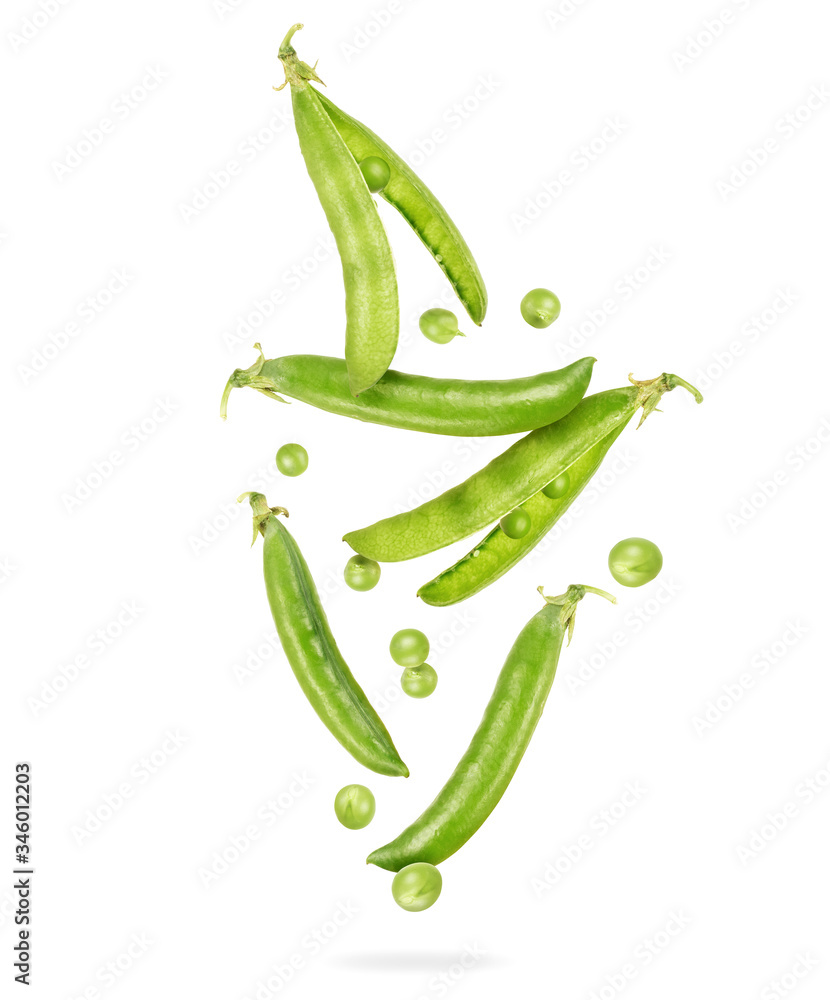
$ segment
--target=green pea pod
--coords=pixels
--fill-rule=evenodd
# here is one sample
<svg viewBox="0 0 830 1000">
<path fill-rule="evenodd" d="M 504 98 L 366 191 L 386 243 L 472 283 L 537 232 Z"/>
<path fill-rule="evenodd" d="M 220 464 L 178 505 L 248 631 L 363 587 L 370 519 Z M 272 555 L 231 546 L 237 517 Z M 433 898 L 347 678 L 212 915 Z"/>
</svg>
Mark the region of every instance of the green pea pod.
<svg viewBox="0 0 830 1000">
<path fill-rule="evenodd" d="M 374 201 L 357 164 L 321 103 L 320 95 L 308 83 L 319 79 L 313 68 L 298 59 L 291 43 L 292 36 L 302 25 L 296 24 L 288 33 L 279 51 L 291 89 L 295 125 L 305 163 L 335 239 L 342 264 L 345 289 L 347 322 L 345 355 L 351 393 L 355 396 L 372 386 L 387 370 L 395 353 L 399 331 L 399 306 L 396 274 L 389 242 Z"/>
<path fill-rule="evenodd" d="M 480 325 L 484 318 L 487 306 L 487 293 L 480 271 L 465 240 L 442 205 L 407 163 L 370 129 L 338 108 L 323 94 L 318 97 L 344 142 L 357 162 L 371 156 L 382 158 L 390 168 L 390 178 L 379 194 L 399 211 L 430 252 L 445 274 L 473 322 Z"/>
<path fill-rule="evenodd" d="M 366 862 L 394 872 L 416 861 L 437 865 L 460 849 L 481 826 L 501 799 L 527 748 L 541 716 L 553 682 L 565 634 L 572 635 L 576 606 L 586 592 L 596 593 L 614 602 L 613 596 L 590 587 L 571 585 L 563 596 L 545 599 L 545 605 L 523 628 L 509 652 L 481 721 L 466 751 L 449 779 L 430 806 L 394 840 L 370 854 Z"/>
<path fill-rule="evenodd" d="M 497 580 L 532 550 L 575 501 L 598 469 L 608 451 L 630 421 L 630 417 L 580 457 L 567 469 L 570 479 L 569 490 L 561 497 L 552 500 L 541 491 L 523 503 L 522 508 L 530 518 L 530 531 L 519 539 L 510 538 L 498 525 L 473 549 L 453 565 L 418 590 L 417 596 L 431 606 L 447 606 L 469 598 Z"/>
<path fill-rule="evenodd" d="M 268 599 L 281 644 L 291 667 L 311 705 L 332 734 L 358 762 L 378 773 L 391 776 L 409 776 L 408 768 L 401 759 L 386 728 L 352 674 L 338 649 L 307 565 L 295 541 L 276 515 L 288 513 L 282 508 L 269 508 L 264 495 L 254 492 L 245 494 L 239 500 L 249 499 L 254 513 L 254 541 L 258 532 L 264 536 L 264 574 Z"/>
<path fill-rule="evenodd" d="M 414 509 L 382 520 L 365 528 L 347 533 L 343 538 L 358 553 L 381 562 L 402 561 L 437 550 L 489 525 L 533 496 L 618 428 L 625 425 L 638 408 L 643 407 L 642 422 L 656 407 L 661 395 L 681 385 L 691 391 L 699 403 L 702 394 L 677 376 L 664 373 L 656 379 L 642 382 L 631 379 L 632 385 L 588 396 L 562 419 L 529 433 L 464 482 Z"/>
<path fill-rule="evenodd" d="M 572 410 L 583 397 L 589 384 L 595 359 L 583 358 L 560 370 L 519 379 L 477 381 L 429 378 L 390 370 L 372 387 L 356 398 L 350 394 L 345 363 L 341 359 L 308 355 L 289 356 L 266 361 L 259 345 L 260 358 L 250 369 L 234 371 L 228 382 L 222 399 L 221 416 L 225 416 L 228 396 L 234 387 L 250 386 L 272 398 L 280 399 L 279 392 L 324 410 L 364 421 L 431 433 L 461 436 L 482 436 L 521 433 L 557 420 Z"/>
</svg>

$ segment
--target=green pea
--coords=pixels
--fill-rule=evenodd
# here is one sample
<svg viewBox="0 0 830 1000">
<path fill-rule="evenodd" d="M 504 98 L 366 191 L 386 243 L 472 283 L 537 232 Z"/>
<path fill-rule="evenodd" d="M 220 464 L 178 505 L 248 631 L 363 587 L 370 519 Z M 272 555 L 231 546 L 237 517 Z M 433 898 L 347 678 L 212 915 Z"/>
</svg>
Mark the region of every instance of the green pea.
<svg viewBox="0 0 830 1000">
<path fill-rule="evenodd" d="M 379 157 L 375 156 L 368 156 L 360 161 L 358 165 L 363 176 L 371 193 L 377 193 L 383 190 L 389 182 L 391 174 L 390 168 L 387 162 Z"/>
<path fill-rule="evenodd" d="M 566 495 L 570 487 L 570 474 L 566 471 L 554 479 L 544 487 L 541 492 L 550 499 L 558 499 Z"/>
<path fill-rule="evenodd" d="M 535 328 L 540 329 L 550 326 L 559 316 L 561 307 L 559 299 L 552 291 L 542 288 L 535 288 L 527 293 L 521 301 L 521 315 L 527 323 Z"/>
<path fill-rule="evenodd" d="M 499 523 L 502 530 L 508 537 L 515 539 L 521 538 L 527 534 L 531 526 L 531 520 L 529 515 L 520 507 L 518 507 L 508 513 L 501 518 Z"/>
<path fill-rule="evenodd" d="M 379 564 L 375 561 L 360 555 L 354 555 L 348 561 L 344 570 L 344 578 L 347 585 L 353 590 L 362 592 L 372 590 L 380 580 L 381 570 Z"/>
<path fill-rule="evenodd" d="M 276 455 L 276 464 L 279 471 L 284 475 L 295 478 L 305 472 L 308 466 L 308 453 L 302 445 L 295 443 L 289 443 L 280 447 Z"/>
<path fill-rule="evenodd" d="M 663 557 L 658 547 L 651 541 L 638 537 L 630 537 L 615 544 L 609 554 L 609 568 L 612 575 L 617 582 L 626 587 L 639 587 L 653 580 L 659 573 L 663 564 Z"/>
<path fill-rule="evenodd" d="M 356 830 L 365 828 L 372 820 L 375 814 L 376 805 L 374 796 L 370 789 L 360 784 L 351 784 L 340 789 L 335 798 L 334 805 L 335 813 L 340 823 L 348 829 Z"/>
<path fill-rule="evenodd" d="M 416 629 L 403 629 L 395 633 L 390 643 L 390 653 L 394 662 L 403 667 L 417 667 L 423 664 L 429 654 L 429 641 L 424 633 Z"/>
<path fill-rule="evenodd" d="M 435 903 L 442 891 L 442 877 L 436 866 L 423 862 L 416 862 L 401 869 L 394 877 L 392 883 L 392 893 L 396 903 L 405 910 L 413 912 L 425 910 Z"/>
<path fill-rule="evenodd" d="M 401 687 L 408 696 L 419 699 L 427 697 L 433 693 L 437 684 L 438 676 L 434 668 L 426 663 L 419 666 L 406 668 L 403 672 L 401 678 Z"/>
<path fill-rule="evenodd" d="M 438 307 L 429 309 L 423 313 L 419 319 L 419 327 L 423 335 L 433 342 L 440 344 L 446 344 L 457 336 L 465 336 L 458 329 L 457 317 L 451 311 Z"/>
</svg>

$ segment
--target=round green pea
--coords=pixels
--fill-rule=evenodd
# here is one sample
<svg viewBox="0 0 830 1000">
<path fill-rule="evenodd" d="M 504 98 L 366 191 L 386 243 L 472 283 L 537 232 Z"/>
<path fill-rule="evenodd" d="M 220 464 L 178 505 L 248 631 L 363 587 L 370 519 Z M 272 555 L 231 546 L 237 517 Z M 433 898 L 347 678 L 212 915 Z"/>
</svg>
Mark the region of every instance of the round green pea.
<svg viewBox="0 0 830 1000">
<path fill-rule="evenodd" d="M 548 327 L 558 318 L 561 308 L 560 300 L 552 291 L 542 288 L 535 288 L 527 293 L 523 298 L 520 306 L 522 316 L 527 323 L 535 328 L 540 329 Z"/>
<path fill-rule="evenodd" d="M 543 495 L 551 499 L 557 499 L 563 497 L 568 491 L 570 487 L 570 474 L 566 471 L 546 485 L 542 490 Z"/>
<path fill-rule="evenodd" d="M 423 335 L 433 342 L 440 344 L 446 344 L 457 336 L 464 336 L 458 329 L 457 317 L 449 310 L 437 307 L 429 309 L 423 313 L 419 319 L 419 327 Z"/>
<path fill-rule="evenodd" d="M 408 696 L 419 699 L 427 697 L 433 693 L 437 685 L 438 675 L 431 665 L 424 663 L 419 666 L 406 668 L 401 675 L 401 687 Z"/>
<path fill-rule="evenodd" d="M 379 157 L 375 156 L 369 156 L 360 161 L 358 165 L 361 172 L 371 193 L 377 193 L 383 190 L 389 182 L 391 174 L 389 165 L 386 161 Z"/>
<path fill-rule="evenodd" d="M 403 667 L 417 667 L 423 665 L 429 653 L 429 641 L 424 633 L 416 629 L 404 629 L 395 633 L 390 643 L 390 653 L 394 662 Z"/>
<path fill-rule="evenodd" d="M 659 573 L 663 564 L 663 557 L 658 547 L 651 541 L 638 537 L 630 537 L 615 544 L 609 554 L 608 560 L 610 572 L 616 581 L 625 587 L 639 587 L 653 580 Z"/>
<path fill-rule="evenodd" d="M 351 557 L 344 568 L 344 578 L 347 585 L 353 590 L 363 592 L 368 591 L 375 587 L 380 578 L 381 572 L 380 565 L 375 561 L 359 554 Z"/>
<path fill-rule="evenodd" d="M 416 862 L 401 869 L 394 877 L 392 883 L 392 893 L 396 903 L 405 910 L 413 912 L 425 910 L 435 903 L 442 891 L 442 876 L 436 867 L 425 862 Z"/>
<path fill-rule="evenodd" d="M 502 530 L 509 538 L 517 539 L 521 538 L 527 534 L 531 526 L 531 518 L 523 508 L 519 507 L 511 511 L 502 517 L 499 523 Z"/>
<path fill-rule="evenodd" d="M 279 471 L 284 475 L 295 478 L 305 472 L 308 466 L 308 453 L 302 445 L 295 443 L 289 443 L 280 447 L 276 455 L 276 464 Z"/>
<path fill-rule="evenodd" d="M 348 829 L 357 830 L 366 827 L 372 820 L 375 814 L 376 805 L 374 796 L 370 789 L 360 784 L 350 784 L 340 789 L 335 798 L 334 803 L 335 814 L 340 823 Z"/>
</svg>

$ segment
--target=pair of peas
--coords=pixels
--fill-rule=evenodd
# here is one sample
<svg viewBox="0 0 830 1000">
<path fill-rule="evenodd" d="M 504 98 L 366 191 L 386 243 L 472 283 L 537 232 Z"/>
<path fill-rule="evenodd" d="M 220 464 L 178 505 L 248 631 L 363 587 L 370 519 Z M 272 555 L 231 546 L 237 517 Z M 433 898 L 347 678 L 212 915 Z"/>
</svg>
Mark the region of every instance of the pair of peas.
<svg viewBox="0 0 830 1000">
<path fill-rule="evenodd" d="M 528 324 L 538 329 L 542 329 L 551 325 L 559 316 L 561 307 L 559 299 L 552 291 L 542 288 L 536 288 L 527 293 L 521 301 L 520 309 L 522 316 Z M 458 328 L 457 316 L 449 310 L 438 307 L 424 311 L 419 320 L 419 327 L 423 335 L 433 342 L 440 344 L 448 343 L 457 336 L 464 336 Z"/>
</svg>

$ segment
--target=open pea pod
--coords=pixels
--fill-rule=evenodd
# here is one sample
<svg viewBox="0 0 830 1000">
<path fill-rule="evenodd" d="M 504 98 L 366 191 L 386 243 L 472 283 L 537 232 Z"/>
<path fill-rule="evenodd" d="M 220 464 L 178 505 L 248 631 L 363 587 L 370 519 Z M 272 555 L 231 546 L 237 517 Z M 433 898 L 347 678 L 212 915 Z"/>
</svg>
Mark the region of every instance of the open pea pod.
<svg viewBox="0 0 830 1000">
<path fill-rule="evenodd" d="M 481 274 L 470 249 L 457 227 L 436 197 L 406 162 L 369 128 L 340 109 L 318 90 L 318 98 L 347 147 L 358 162 L 370 156 L 384 160 L 390 169 L 390 178 L 379 194 L 400 212 L 428 249 L 445 274 L 473 322 L 480 325 L 484 318 L 487 306 L 487 293 Z"/>
<path fill-rule="evenodd" d="M 401 561 L 431 552 L 462 539 L 500 519 L 503 515 L 527 501 L 617 429 L 623 427 L 641 406 L 644 412 L 641 421 L 655 409 L 662 395 L 680 385 L 692 392 L 698 402 L 702 401 L 701 393 L 678 376 L 665 373 L 655 379 L 646 381 L 631 380 L 630 386 L 610 390 L 587 397 L 562 419 L 532 431 L 465 481 L 413 510 L 395 515 L 345 535 L 344 540 L 359 553 L 380 562 Z"/>
<path fill-rule="evenodd" d="M 395 353 L 399 332 L 399 305 L 396 273 L 390 245 L 376 206 L 358 166 L 323 105 L 319 94 L 309 83 L 319 78 L 313 68 L 299 59 L 291 43 L 292 35 L 303 26 L 297 23 L 290 29 L 278 52 L 285 69 L 286 82 L 275 90 L 290 84 L 295 125 L 303 158 L 334 237 L 342 264 L 345 293 L 346 320 L 345 357 L 351 393 L 355 396 L 372 386 L 387 370 Z"/>
<path fill-rule="evenodd" d="M 531 525 L 528 533 L 519 538 L 510 538 L 498 525 L 473 549 L 454 564 L 418 590 L 417 596 L 431 606 L 447 606 L 469 598 L 497 580 L 529 553 L 564 514 L 582 492 L 598 469 L 608 451 L 630 421 L 630 417 L 579 457 L 566 471 L 570 480 L 568 490 L 560 497 L 550 498 L 540 491 L 522 504 L 522 508 L 529 516 Z"/>
</svg>

